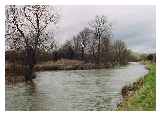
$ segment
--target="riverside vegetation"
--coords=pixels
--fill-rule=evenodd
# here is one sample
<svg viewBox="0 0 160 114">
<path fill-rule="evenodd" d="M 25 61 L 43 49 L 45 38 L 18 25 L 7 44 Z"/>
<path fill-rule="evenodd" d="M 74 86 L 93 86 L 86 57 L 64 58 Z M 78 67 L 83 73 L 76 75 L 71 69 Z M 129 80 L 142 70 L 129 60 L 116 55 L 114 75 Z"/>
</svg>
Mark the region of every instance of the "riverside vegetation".
<svg viewBox="0 0 160 114">
<path fill-rule="evenodd" d="M 135 82 L 129 86 L 125 86 L 122 90 L 122 94 L 124 98 L 122 102 L 118 105 L 118 109 L 116 110 L 148 110 L 152 111 L 156 110 L 156 65 L 153 63 L 148 62 L 146 63 L 145 63 L 147 68 L 149 69 L 149 73 L 147 75 L 140 79 L 136 82 Z M 126 90 L 125 93 L 128 93 L 123 95 L 123 91 Z"/>
</svg>

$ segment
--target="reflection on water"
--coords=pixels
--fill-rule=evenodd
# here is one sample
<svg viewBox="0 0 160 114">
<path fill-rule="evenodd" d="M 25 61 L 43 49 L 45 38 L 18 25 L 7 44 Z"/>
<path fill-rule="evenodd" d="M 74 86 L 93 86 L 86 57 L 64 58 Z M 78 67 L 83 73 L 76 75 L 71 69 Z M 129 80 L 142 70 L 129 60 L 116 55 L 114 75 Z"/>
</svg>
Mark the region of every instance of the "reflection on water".
<svg viewBox="0 0 160 114">
<path fill-rule="evenodd" d="M 143 65 L 136 63 L 132 63 L 124 67 L 113 69 L 108 69 L 86 70 L 82 70 L 60 71 L 54 71 L 38 72 L 36 73 L 37 77 L 33 83 L 29 84 L 21 83 L 14 85 L 6 85 L 6 110 L 115 110 L 116 104 L 120 101 L 121 97 L 120 93 L 123 86 L 132 82 L 136 80 L 140 77 L 145 75 L 147 72 Z"/>
</svg>

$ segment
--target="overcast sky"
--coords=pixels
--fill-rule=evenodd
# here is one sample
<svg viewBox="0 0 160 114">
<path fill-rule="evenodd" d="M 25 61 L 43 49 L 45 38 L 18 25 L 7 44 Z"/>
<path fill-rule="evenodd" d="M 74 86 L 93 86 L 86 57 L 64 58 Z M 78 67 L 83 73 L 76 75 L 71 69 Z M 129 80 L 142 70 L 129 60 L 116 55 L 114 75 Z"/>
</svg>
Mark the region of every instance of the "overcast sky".
<svg viewBox="0 0 160 114">
<path fill-rule="evenodd" d="M 156 25 L 155 18 L 155 7 L 153 6 L 89 6 L 85 5 L 87 6 L 57 6 L 58 9 L 61 17 L 56 34 L 56 38 L 58 42 L 63 43 L 65 40 L 70 39 L 79 32 L 85 27 L 87 27 L 89 22 L 94 19 L 96 15 L 103 15 L 107 17 L 110 22 L 112 22 L 113 26 L 113 33 L 114 37 L 112 41 L 116 40 L 114 39 L 119 39 L 125 41 L 128 47 L 129 48 L 137 52 L 144 52 L 146 53 L 155 52 L 156 44 L 155 23 Z"/>
</svg>

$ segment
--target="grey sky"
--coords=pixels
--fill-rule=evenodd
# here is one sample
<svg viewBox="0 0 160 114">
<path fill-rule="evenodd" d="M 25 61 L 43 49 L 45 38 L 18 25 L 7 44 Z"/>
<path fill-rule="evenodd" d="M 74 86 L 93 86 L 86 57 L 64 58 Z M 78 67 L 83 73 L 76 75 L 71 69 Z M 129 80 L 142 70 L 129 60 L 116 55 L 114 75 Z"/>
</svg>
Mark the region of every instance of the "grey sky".
<svg viewBox="0 0 160 114">
<path fill-rule="evenodd" d="M 96 15 L 105 15 L 108 19 L 109 21 L 113 23 L 113 30 L 114 36 L 113 40 L 118 39 L 120 39 L 126 42 L 128 46 L 128 48 L 130 48 L 135 51 L 140 52 L 155 52 L 156 44 L 156 39 L 155 28 L 156 24 L 155 19 L 155 7 L 153 6 L 89 6 L 85 5 L 87 6 L 57 6 L 58 9 L 60 13 L 61 17 L 56 34 L 56 39 L 62 44 L 65 40 L 70 39 L 85 27 L 87 27 L 89 22 L 94 19 Z"/>
</svg>

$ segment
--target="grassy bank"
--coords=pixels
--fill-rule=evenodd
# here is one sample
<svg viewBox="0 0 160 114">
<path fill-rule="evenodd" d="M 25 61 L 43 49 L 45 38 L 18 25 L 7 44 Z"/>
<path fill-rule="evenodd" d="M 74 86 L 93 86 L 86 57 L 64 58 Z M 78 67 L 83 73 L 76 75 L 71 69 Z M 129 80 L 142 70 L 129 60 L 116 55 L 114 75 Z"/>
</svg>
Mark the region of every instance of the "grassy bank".
<svg viewBox="0 0 160 114">
<path fill-rule="evenodd" d="M 130 92 L 132 93 L 134 93 L 127 96 L 129 97 L 124 97 L 123 101 L 118 106 L 117 110 L 123 111 L 126 110 L 137 110 L 135 111 L 140 110 L 146 110 L 144 111 L 148 110 L 151 111 L 156 110 L 156 65 L 151 63 L 146 63 L 146 67 L 149 69 L 149 73 L 142 79 L 139 80 L 143 80 L 143 84 L 141 85 L 137 85 L 139 86 L 141 86 L 137 88 L 135 92 Z M 133 89 L 133 84 L 132 87 Z"/>
</svg>

